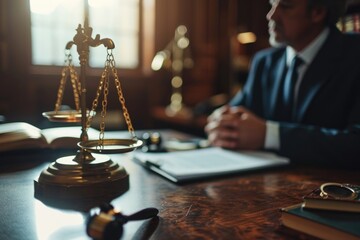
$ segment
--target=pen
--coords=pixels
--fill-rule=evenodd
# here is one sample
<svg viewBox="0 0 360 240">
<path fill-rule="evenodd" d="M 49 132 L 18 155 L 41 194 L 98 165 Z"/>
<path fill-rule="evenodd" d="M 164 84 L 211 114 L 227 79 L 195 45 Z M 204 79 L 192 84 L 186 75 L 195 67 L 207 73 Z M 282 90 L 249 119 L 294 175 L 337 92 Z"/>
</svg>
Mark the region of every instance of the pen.
<svg viewBox="0 0 360 240">
<path fill-rule="evenodd" d="M 153 161 L 145 160 L 144 162 L 146 166 L 151 167 L 161 168 L 161 165 L 157 163 L 151 162 Z"/>
</svg>

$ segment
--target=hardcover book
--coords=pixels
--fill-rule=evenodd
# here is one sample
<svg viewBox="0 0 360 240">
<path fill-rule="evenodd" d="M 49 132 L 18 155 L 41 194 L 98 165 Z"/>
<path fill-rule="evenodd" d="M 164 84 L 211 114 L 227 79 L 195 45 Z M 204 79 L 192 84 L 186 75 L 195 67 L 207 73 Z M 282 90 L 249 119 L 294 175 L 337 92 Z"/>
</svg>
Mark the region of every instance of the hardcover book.
<svg viewBox="0 0 360 240">
<path fill-rule="evenodd" d="M 356 197 L 353 199 L 342 199 L 336 198 L 332 196 L 328 196 L 325 198 L 321 196 L 321 192 L 320 188 L 314 190 L 305 196 L 303 197 L 304 203 L 304 207 L 307 208 L 317 209 L 332 210 L 338 211 L 359 212 L 360 214 L 360 186 L 354 185 L 349 185 L 349 184 L 345 186 L 347 186 L 354 190 L 355 194 L 356 192 Z"/>
<path fill-rule="evenodd" d="M 284 226 L 322 239 L 335 240 L 343 239 L 350 240 L 360 240 L 360 214 L 347 212 L 306 209 L 300 204 L 296 205 L 281 209 L 281 221 Z"/>
</svg>

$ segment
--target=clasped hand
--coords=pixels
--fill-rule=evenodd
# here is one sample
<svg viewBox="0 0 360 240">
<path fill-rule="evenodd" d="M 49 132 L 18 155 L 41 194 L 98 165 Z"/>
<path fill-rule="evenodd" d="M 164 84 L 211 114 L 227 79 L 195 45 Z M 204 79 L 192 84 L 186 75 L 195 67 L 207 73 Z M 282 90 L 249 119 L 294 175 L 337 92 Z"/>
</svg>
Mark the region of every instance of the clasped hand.
<svg viewBox="0 0 360 240">
<path fill-rule="evenodd" d="M 208 118 L 208 122 L 205 127 L 205 131 L 207 134 L 209 143 L 213 146 L 216 146 L 230 149 L 253 150 L 262 149 L 264 146 L 266 130 L 266 121 L 260 118 L 250 111 L 242 106 L 236 107 L 231 107 L 227 105 L 214 111 Z"/>
</svg>

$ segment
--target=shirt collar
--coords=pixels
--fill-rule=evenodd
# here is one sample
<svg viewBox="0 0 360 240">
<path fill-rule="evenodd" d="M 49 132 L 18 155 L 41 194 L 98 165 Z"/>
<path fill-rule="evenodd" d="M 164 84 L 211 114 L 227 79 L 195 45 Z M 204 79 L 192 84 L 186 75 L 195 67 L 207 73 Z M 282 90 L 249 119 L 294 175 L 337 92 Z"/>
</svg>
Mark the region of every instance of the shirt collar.
<svg viewBox="0 0 360 240">
<path fill-rule="evenodd" d="M 310 64 L 321 47 L 325 41 L 329 34 L 329 28 L 325 28 L 310 44 L 301 51 L 300 52 L 296 52 L 292 47 L 288 46 L 286 48 L 286 60 L 287 66 L 290 66 L 290 64 L 293 58 L 297 55 L 303 60 L 306 65 Z"/>
</svg>

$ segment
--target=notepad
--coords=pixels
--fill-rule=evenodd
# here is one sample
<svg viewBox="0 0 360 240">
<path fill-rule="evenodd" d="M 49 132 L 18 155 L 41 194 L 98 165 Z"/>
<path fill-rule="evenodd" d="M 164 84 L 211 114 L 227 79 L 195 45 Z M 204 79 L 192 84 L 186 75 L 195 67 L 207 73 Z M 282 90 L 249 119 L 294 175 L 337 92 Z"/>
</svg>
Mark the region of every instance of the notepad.
<svg viewBox="0 0 360 240">
<path fill-rule="evenodd" d="M 182 182 L 205 178 L 232 174 L 254 170 L 286 165 L 289 164 L 289 159 L 282 157 L 270 152 L 250 151 L 231 151 L 216 147 L 211 147 L 209 148 L 183 151 L 160 153 L 153 153 L 135 152 L 134 159 L 141 164 L 151 170 L 174 182 Z"/>
</svg>

